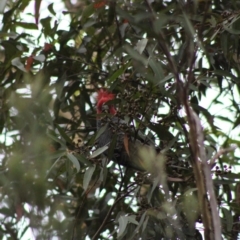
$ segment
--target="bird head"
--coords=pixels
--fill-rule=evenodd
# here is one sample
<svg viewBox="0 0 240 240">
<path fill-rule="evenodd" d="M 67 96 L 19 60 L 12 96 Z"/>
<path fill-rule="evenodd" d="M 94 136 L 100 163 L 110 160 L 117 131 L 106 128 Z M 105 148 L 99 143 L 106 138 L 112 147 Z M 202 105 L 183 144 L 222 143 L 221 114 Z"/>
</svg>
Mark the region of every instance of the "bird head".
<svg viewBox="0 0 240 240">
<path fill-rule="evenodd" d="M 103 89 L 101 89 L 98 91 L 97 102 L 97 112 L 98 114 L 102 113 L 103 107 L 104 104 L 109 101 L 115 99 L 115 95 Z M 115 115 L 117 111 L 116 110 L 114 107 L 115 106 L 110 105 L 108 109 L 109 109 L 109 113 L 113 115 Z"/>
</svg>

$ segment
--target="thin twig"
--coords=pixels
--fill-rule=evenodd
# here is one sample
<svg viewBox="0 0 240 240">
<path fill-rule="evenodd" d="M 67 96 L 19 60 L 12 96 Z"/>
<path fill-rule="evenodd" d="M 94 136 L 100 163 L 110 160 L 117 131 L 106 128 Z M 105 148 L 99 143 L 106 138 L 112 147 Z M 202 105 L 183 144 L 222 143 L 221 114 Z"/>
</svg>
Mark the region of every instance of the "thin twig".
<svg viewBox="0 0 240 240">
<path fill-rule="evenodd" d="M 214 165 L 216 161 L 221 155 L 234 151 L 237 147 L 238 146 L 231 146 L 231 147 L 223 149 L 220 149 L 211 159 L 209 163 L 210 167 L 212 168 Z"/>
<path fill-rule="evenodd" d="M 121 199 L 120 195 L 122 190 L 123 185 L 125 176 L 127 175 L 125 174 L 124 176 L 121 170 L 120 165 L 119 165 L 121 177 L 121 181 L 117 196 L 115 201 L 109 210 L 107 214 L 102 223 L 93 237 L 92 240 L 96 239 L 100 233 L 107 221 L 115 206 L 117 202 Z"/>
<path fill-rule="evenodd" d="M 157 39 L 158 43 L 158 45 L 162 50 L 164 54 L 165 54 L 167 59 L 169 63 L 176 80 L 179 81 L 180 81 L 177 67 L 176 66 L 175 62 L 172 56 L 171 55 L 169 48 L 166 43 L 168 42 L 165 39 L 165 37 L 161 31 L 160 32 L 158 35 L 159 39 Z M 155 13 L 149 1 L 150 0 L 145 0 L 145 3 L 149 11 L 152 15 L 151 20 L 152 28 L 153 26 L 153 24 L 156 19 Z"/>
<path fill-rule="evenodd" d="M 93 236 L 92 240 L 96 240 L 101 231 L 107 222 L 108 219 L 117 203 L 124 198 L 131 192 L 134 190 L 130 190 L 132 191 L 129 191 L 125 194 L 121 196 L 118 196 L 120 195 L 120 191 L 119 190 L 118 195 L 117 197 L 115 201 L 109 210 L 101 225 L 98 229 L 94 236 Z"/>
<path fill-rule="evenodd" d="M 94 184 L 90 187 L 88 191 L 85 192 L 83 199 L 79 207 L 77 214 L 75 218 L 75 221 L 72 232 L 72 240 L 74 239 L 75 231 L 79 215 L 80 215 L 82 208 L 87 197 L 87 196 L 92 190 L 96 185 L 98 181 L 97 179 Z"/>
</svg>

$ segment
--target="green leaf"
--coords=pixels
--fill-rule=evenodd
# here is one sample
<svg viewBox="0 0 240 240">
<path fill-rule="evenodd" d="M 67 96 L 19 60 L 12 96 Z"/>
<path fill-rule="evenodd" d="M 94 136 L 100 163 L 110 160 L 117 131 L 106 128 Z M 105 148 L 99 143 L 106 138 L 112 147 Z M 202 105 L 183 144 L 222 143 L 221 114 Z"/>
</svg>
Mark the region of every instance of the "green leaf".
<svg viewBox="0 0 240 240">
<path fill-rule="evenodd" d="M 225 223 L 227 227 L 226 230 L 229 232 L 233 231 L 232 230 L 233 224 L 233 220 L 232 213 L 227 209 L 223 207 L 221 209 L 224 215 L 225 221 L 226 219 Z"/>
<path fill-rule="evenodd" d="M 128 223 L 128 217 L 126 216 L 120 216 L 118 220 L 119 224 L 119 230 L 117 236 L 118 239 L 121 235 L 122 236 L 126 229 L 126 227 Z"/>
<path fill-rule="evenodd" d="M 7 32 L 8 30 L 8 24 L 11 23 L 12 23 L 12 19 L 14 19 L 13 15 L 15 12 L 17 8 L 18 10 L 20 3 L 21 5 L 21 1 L 17 1 L 14 7 L 4 13 L 2 23 L 3 21 L 3 28 L 1 29 L 3 32 Z"/>
<path fill-rule="evenodd" d="M 192 192 L 196 190 L 194 189 L 195 188 L 191 189 L 186 192 L 185 193 L 183 197 L 183 210 L 185 214 L 188 221 L 190 227 L 193 228 L 196 220 L 198 218 L 199 214 L 199 205 L 197 197 L 197 196 Z"/>
<path fill-rule="evenodd" d="M 89 158 L 91 159 L 94 158 L 98 156 L 104 152 L 110 147 L 107 146 L 102 146 L 104 147 L 99 148 L 95 151 L 92 153 L 92 156 L 91 154 Z"/>
<path fill-rule="evenodd" d="M 112 83 L 114 81 L 121 75 L 126 71 L 131 64 L 130 60 L 127 64 L 125 64 L 111 75 L 107 80 L 108 84 Z"/>
<path fill-rule="evenodd" d="M 66 150 L 58 149 L 60 150 L 56 150 L 53 154 L 52 152 L 48 157 L 50 160 L 55 159 L 57 159 L 65 155 L 66 154 Z"/>
<path fill-rule="evenodd" d="M 147 21 L 152 17 L 152 13 L 150 12 L 143 12 L 139 13 L 138 12 L 135 16 L 134 14 L 134 19 L 136 23 L 138 23 L 145 20 Z"/>
<path fill-rule="evenodd" d="M 88 167 L 88 168 L 85 173 L 84 175 L 83 182 L 83 187 L 85 191 L 87 190 L 90 182 L 92 178 L 92 176 L 95 170 L 96 166 L 94 164 L 92 167 Z"/>
<path fill-rule="evenodd" d="M 117 134 L 114 134 L 112 137 L 109 148 L 108 147 L 107 155 L 109 159 L 112 159 L 114 154 L 114 152 L 116 148 L 117 138 Z"/>
<path fill-rule="evenodd" d="M 38 30 L 38 26 L 34 23 L 20 22 L 15 22 L 14 24 L 17 26 L 21 27 L 25 29 L 29 29 L 32 30 L 30 29 Z"/>
<path fill-rule="evenodd" d="M 162 151 L 163 153 L 163 151 L 166 152 L 174 146 L 175 142 L 177 142 L 177 141 L 179 137 L 180 133 L 181 132 L 177 133 L 175 137 L 171 140 L 170 140 L 166 146 Z"/>
<path fill-rule="evenodd" d="M 23 237 L 27 235 L 24 234 L 28 231 L 29 231 L 29 227 L 27 224 L 24 228 L 23 226 L 23 230 L 22 228 L 19 236 L 20 239 L 25 238 Z"/>
<path fill-rule="evenodd" d="M 161 79 L 160 77 L 159 79 L 159 83 L 156 84 L 159 85 L 159 84 L 162 85 L 168 81 L 169 80 L 173 78 L 174 76 L 174 75 L 170 73 L 170 74 L 165 77 Z"/>
<path fill-rule="evenodd" d="M 236 179 L 237 180 L 234 179 L 214 179 L 214 184 L 219 185 L 231 184 L 236 183 L 240 180 Z"/>
<path fill-rule="evenodd" d="M 235 122 L 233 126 L 233 130 L 234 129 L 238 126 L 240 125 L 240 115 L 238 115 L 235 120 Z"/>
<path fill-rule="evenodd" d="M 161 79 L 164 79 L 165 77 L 163 71 L 163 69 L 161 63 L 157 62 L 152 58 L 150 58 L 149 61 L 149 65 L 153 71 L 154 72 L 154 76 L 156 80 L 153 82 L 157 82 Z"/>
<path fill-rule="evenodd" d="M 47 176 L 49 176 L 49 175 L 54 168 L 57 164 L 63 155 L 62 153 L 61 156 L 58 157 L 56 161 L 55 161 L 47 172 Z M 64 155 L 66 153 L 64 150 Z"/>
<path fill-rule="evenodd" d="M 130 22 L 135 22 L 135 20 L 134 16 L 127 11 L 126 10 L 124 11 L 121 7 L 117 5 L 116 8 L 116 12 L 124 19 L 128 20 Z"/>
<path fill-rule="evenodd" d="M 136 221 L 136 216 L 134 215 L 130 215 L 129 217 L 128 215 L 128 220 L 129 222 L 135 224 L 136 225 L 140 224 Z"/>
<path fill-rule="evenodd" d="M 34 98 L 38 98 L 38 97 L 44 100 L 45 96 L 46 97 L 43 93 L 44 90 L 47 85 L 48 87 L 48 85 L 50 81 L 50 73 L 48 68 L 43 68 L 39 71 L 38 71 L 36 75 L 34 75 L 32 85 L 31 83 L 32 97 Z"/>
<path fill-rule="evenodd" d="M 62 94 L 64 85 L 66 81 L 66 74 L 64 71 L 64 74 L 60 77 L 56 83 L 56 93 L 59 100 L 60 101 L 62 101 L 63 97 Z"/>
<path fill-rule="evenodd" d="M 147 216 L 148 217 L 147 215 L 146 217 L 147 211 L 145 211 L 142 215 L 140 219 L 139 223 L 136 229 L 135 228 L 135 232 L 141 231 L 140 230 L 140 229 L 144 223 Z"/>
<path fill-rule="evenodd" d="M 235 180 L 240 179 L 240 174 L 238 173 L 233 173 L 229 172 L 225 174 L 224 173 L 223 177 L 228 179 L 232 179 Z"/>
<path fill-rule="evenodd" d="M 163 27 L 166 27 L 166 24 L 168 21 L 169 16 L 168 18 L 165 14 L 160 13 L 158 17 L 159 18 L 155 20 L 153 24 L 153 28 L 156 33 L 160 33 L 161 32 Z"/>
<path fill-rule="evenodd" d="M 237 78 L 232 74 L 230 73 L 232 72 L 216 69 L 218 70 L 214 70 L 213 73 L 217 74 L 216 75 L 228 77 L 233 80 L 237 83 L 239 82 L 239 79 Z"/>
<path fill-rule="evenodd" d="M 190 33 L 192 38 L 194 38 L 195 34 L 195 30 L 192 24 L 189 20 L 189 17 L 185 14 L 187 13 L 183 12 L 183 17 L 185 21 L 185 25 L 184 23 L 185 27 L 185 29 Z"/>
<path fill-rule="evenodd" d="M 147 226 L 149 218 L 149 216 L 147 216 L 143 223 L 142 230 L 142 232 L 144 232 Z"/>
<path fill-rule="evenodd" d="M 55 132 L 49 129 L 48 128 L 47 136 L 51 137 L 50 138 L 56 142 L 60 143 L 61 145 L 61 146 L 65 147 L 66 145 L 66 144 L 62 139 L 58 138 L 58 137 Z"/>
<path fill-rule="evenodd" d="M 173 139 L 174 137 L 174 135 L 173 135 L 168 131 L 166 127 L 160 124 L 153 124 L 153 123 L 149 125 L 149 128 L 159 136 L 159 139 L 164 140 L 168 140 L 168 141 Z"/>
<path fill-rule="evenodd" d="M 142 54 L 147 45 L 148 41 L 148 39 L 144 38 L 140 40 L 139 41 L 136 46 L 136 50 L 141 54 Z"/>
<path fill-rule="evenodd" d="M 78 173 L 80 170 L 80 165 L 78 160 L 72 153 L 68 153 L 68 151 L 66 155 L 68 159 L 72 162 L 75 167 Z"/>
<path fill-rule="evenodd" d="M 92 19 L 91 19 L 87 21 L 86 21 L 82 28 L 85 29 L 86 29 L 94 25 L 95 23 L 96 25 L 96 21 Z"/>
<path fill-rule="evenodd" d="M 227 117 L 223 116 L 216 116 L 216 118 L 220 119 L 222 121 L 228 122 L 232 124 L 232 126 L 234 122 L 233 121 L 233 120 L 226 116 Z"/>
<path fill-rule="evenodd" d="M 4 12 L 5 7 L 7 2 L 7 0 L 2 0 L 0 4 L 0 13 L 3 14 Z"/>
<path fill-rule="evenodd" d="M 142 55 L 137 51 L 128 45 L 127 44 L 124 48 L 132 58 L 136 60 L 141 62 L 144 66 L 147 66 L 148 65 L 148 61 L 147 58 Z"/>
<path fill-rule="evenodd" d="M 95 140 L 96 140 L 105 132 L 108 127 L 109 124 L 108 123 L 106 124 L 99 129 L 96 135 Z"/>
<path fill-rule="evenodd" d="M 93 14 L 95 10 L 93 6 L 93 4 L 90 4 L 86 6 L 83 11 L 81 18 L 82 18 L 81 20 L 83 24 L 84 24 L 89 17 Z"/>
<path fill-rule="evenodd" d="M 46 60 L 46 57 L 42 54 L 37 55 L 39 56 L 34 56 L 33 59 L 38 61 L 42 63 Z"/>
<path fill-rule="evenodd" d="M 24 65 L 21 61 L 19 57 L 12 59 L 12 62 L 11 62 L 13 66 L 17 67 L 19 69 L 24 72 L 27 72 Z"/>
<path fill-rule="evenodd" d="M 51 23 L 52 19 L 51 17 L 45 17 L 47 18 L 43 18 L 40 20 L 40 24 L 41 23 L 43 27 L 43 31 L 45 35 L 51 35 L 52 31 Z"/>
<path fill-rule="evenodd" d="M 53 6 L 53 3 L 52 3 L 48 5 L 48 9 L 50 13 L 54 16 L 56 15 L 56 11 L 55 13 Z"/>
<path fill-rule="evenodd" d="M 83 164 L 87 165 L 88 166 L 92 166 L 92 164 L 84 155 L 75 153 L 76 154 L 74 154 L 79 161 L 80 162 Z"/>
<path fill-rule="evenodd" d="M 20 65 L 22 64 L 18 63 L 20 61 L 21 63 L 19 56 L 20 58 L 21 53 L 22 52 L 18 50 L 16 46 L 16 43 L 17 42 L 9 40 L 11 41 L 5 41 L 1 42 L 1 44 L 4 48 L 5 52 L 5 61 L 3 61 L 7 64 L 11 64 L 11 60 L 12 62 L 15 58 L 15 61 L 17 61 L 16 65 Z M 25 72 L 25 67 L 24 70 Z"/>
</svg>

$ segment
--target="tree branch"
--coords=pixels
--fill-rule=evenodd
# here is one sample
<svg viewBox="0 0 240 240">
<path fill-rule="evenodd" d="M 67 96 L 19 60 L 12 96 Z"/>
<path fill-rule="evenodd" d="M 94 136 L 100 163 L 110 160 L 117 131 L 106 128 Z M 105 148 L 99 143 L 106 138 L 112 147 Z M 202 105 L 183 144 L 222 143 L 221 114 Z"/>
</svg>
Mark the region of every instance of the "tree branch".
<svg viewBox="0 0 240 240">
<path fill-rule="evenodd" d="M 122 175 L 122 180 L 120 186 L 117 197 L 115 201 L 109 210 L 107 214 L 102 223 L 93 237 L 92 240 L 96 240 L 100 233 L 104 227 L 108 219 L 117 203 L 122 199 L 126 197 L 129 193 L 133 191 L 132 189 L 125 194 L 121 196 L 120 196 L 124 181 L 124 179 L 126 175 L 124 175 L 123 177 Z"/>
<path fill-rule="evenodd" d="M 228 148 L 222 149 L 220 149 L 211 159 L 209 163 L 210 167 L 212 168 L 214 165 L 216 161 L 220 156 L 229 152 L 230 152 L 234 151 L 237 147 L 238 146 L 233 146 Z"/>
</svg>

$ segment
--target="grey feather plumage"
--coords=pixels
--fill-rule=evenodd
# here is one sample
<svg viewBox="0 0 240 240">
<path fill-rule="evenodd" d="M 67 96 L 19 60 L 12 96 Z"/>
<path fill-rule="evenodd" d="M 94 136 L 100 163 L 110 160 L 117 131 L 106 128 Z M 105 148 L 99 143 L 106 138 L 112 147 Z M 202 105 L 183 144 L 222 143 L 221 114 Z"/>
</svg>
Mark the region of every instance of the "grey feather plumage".
<svg viewBox="0 0 240 240">
<path fill-rule="evenodd" d="M 128 153 L 126 150 L 124 144 L 124 138 L 126 134 L 119 126 L 127 126 L 125 121 L 114 116 L 108 119 L 108 121 L 101 121 L 101 119 L 97 120 L 97 126 L 98 130 L 107 124 L 106 128 L 103 133 L 99 136 L 98 141 L 97 147 L 99 148 L 104 146 L 108 146 L 110 148 L 104 152 L 104 155 L 111 158 L 110 160 L 112 160 L 117 163 L 124 166 L 133 168 L 139 171 L 145 171 L 144 165 L 139 154 L 139 149 L 143 148 L 144 146 L 148 146 L 149 142 L 143 135 L 137 134 L 137 137 L 131 136 L 131 134 L 128 134 Z M 115 152 L 111 153 L 111 147 L 114 147 L 114 151 Z M 112 143 L 115 146 L 111 146 Z M 115 143 L 112 141 L 115 140 Z"/>
</svg>

